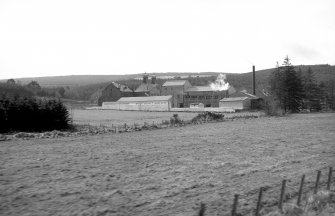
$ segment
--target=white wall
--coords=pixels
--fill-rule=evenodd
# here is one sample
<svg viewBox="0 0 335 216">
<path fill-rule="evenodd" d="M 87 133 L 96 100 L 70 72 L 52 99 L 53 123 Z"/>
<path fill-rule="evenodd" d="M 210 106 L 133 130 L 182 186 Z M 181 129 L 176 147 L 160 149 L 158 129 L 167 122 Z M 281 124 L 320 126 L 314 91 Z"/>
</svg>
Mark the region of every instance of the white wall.
<svg viewBox="0 0 335 216">
<path fill-rule="evenodd" d="M 152 111 L 170 111 L 171 105 L 170 101 L 148 101 L 144 102 L 104 102 L 102 105 L 102 109 L 106 109 L 123 110 Z"/>
<path fill-rule="evenodd" d="M 106 109 L 119 110 L 119 103 L 117 102 L 103 102 L 102 105 L 101 109 Z"/>
<path fill-rule="evenodd" d="M 219 107 L 226 108 L 232 108 L 236 110 L 242 110 L 249 109 L 250 107 L 250 100 L 248 99 L 244 100 L 236 101 L 220 101 L 219 103 Z"/>
</svg>

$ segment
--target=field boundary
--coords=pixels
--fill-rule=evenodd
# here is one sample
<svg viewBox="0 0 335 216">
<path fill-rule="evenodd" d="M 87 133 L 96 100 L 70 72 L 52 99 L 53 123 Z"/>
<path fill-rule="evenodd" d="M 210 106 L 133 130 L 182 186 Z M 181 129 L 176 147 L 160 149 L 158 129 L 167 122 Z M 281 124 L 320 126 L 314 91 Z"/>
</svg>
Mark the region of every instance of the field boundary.
<svg viewBox="0 0 335 216">
<path fill-rule="evenodd" d="M 145 122 L 141 124 L 136 123 L 130 124 L 125 123 L 121 125 L 117 125 L 107 126 L 102 124 L 98 125 L 82 124 L 74 124 L 74 128 L 70 130 L 59 131 L 57 130 L 42 132 L 18 132 L 10 134 L 0 134 L 0 141 L 3 141 L 15 139 L 33 139 L 48 138 L 67 137 L 87 135 L 95 135 L 109 133 L 116 133 L 114 134 L 122 133 L 153 130 L 172 128 L 179 127 L 183 127 L 191 125 L 203 124 L 223 122 L 233 121 L 237 119 L 250 119 L 264 117 L 261 115 L 257 115 L 248 113 L 248 115 L 242 114 L 228 117 L 224 117 L 221 119 L 216 119 L 204 118 L 196 120 L 197 121 L 179 119 L 178 115 L 172 117 L 168 120 L 163 120 L 159 123 L 152 122 L 152 123 Z M 202 112 L 207 114 L 212 112 Z"/>
<path fill-rule="evenodd" d="M 299 208 L 302 206 L 302 199 L 303 193 L 307 193 L 313 191 L 313 195 L 317 195 L 321 191 L 319 187 L 323 184 L 320 182 L 321 174 L 321 170 L 318 170 L 317 173 L 315 182 L 313 188 L 308 188 L 308 192 L 303 192 L 304 187 L 305 183 L 305 179 L 306 175 L 305 174 L 301 176 L 299 187 L 297 194 L 297 199 L 295 203 L 291 203 L 287 202 L 287 203 Z M 287 179 L 283 179 L 280 185 L 280 196 L 277 203 L 272 206 L 265 206 L 272 209 L 267 213 L 277 211 L 281 214 L 285 213 L 284 212 L 284 207 L 285 201 L 291 200 L 296 196 L 291 196 L 287 198 L 286 193 Z M 256 206 L 252 215 L 258 216 L 263 215 L 262 212 L 263 208 L 262 201 L 263 196 L 265 192 L 265 187 L 260 187 L 258 193 L 257 202 Z M 240 194 L 234 194 L 231 210 L 231 216 L 241 216 L 242 214 L 238 212 L 238 203 Z M 328 172 L 327 178 L 326 187 L 326 191 L 331 191 L 331 186 L 333 175 L 333 168 L 334 167 L 330 166 Z M 201 203 L 200 208 L 197 215 L 200 216 L 205 216 L 206 207 L 206 203 Z"/>
</svg>

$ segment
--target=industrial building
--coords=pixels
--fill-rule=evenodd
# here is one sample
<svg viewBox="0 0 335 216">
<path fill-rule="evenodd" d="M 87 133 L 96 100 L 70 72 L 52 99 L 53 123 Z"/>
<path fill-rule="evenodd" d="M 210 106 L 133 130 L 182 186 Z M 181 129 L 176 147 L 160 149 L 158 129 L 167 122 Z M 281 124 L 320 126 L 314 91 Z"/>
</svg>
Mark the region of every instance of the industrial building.
<svg viewBox="0 0 335 216">
<path fill-rule="evenodd" d="M 126 110 L 148 111 L 170 111 L 171 108 L 172 96 L 149 96 L 145 97 L 127 97 L 121 98 L 116 102 L 104 102 L 102 105 L 102 109 Z"/>
<path fill-rule="evenodd" d="M 128 110 L 143 110 L 168 111 L 171 107 L 176 108 L 198 108 L 213 107 L 211 108 L 225 107 L 231 109 L 243 110 L 248 109 L 258 109 L 261 105 L 261 99 L 255 96 L 256 89 L 255 82 L 255 68 L 253 65 L 253 78 L 252 76 L 253 90 L 254 95 L 246 92 L 236 92 L 235 88 L 227 83 L 225 74 L 219 74 L 215 82 L 208 86 L 192 86 L 188 80 L 168 80 L 160 87 L 156 82 L 156 76 L 151 76 L 151 82 L 149 82 L 149 76 L 145 73 L 141 84 L 133 93 L 128 87 L 113 83 L 104 89 L 104 97 L 100 97 L 105 100 L 98 100 L 100 101 L 109 103 L 104 103 L 103 108 L 109 107 L 113 109 Z M 117 100 L 117 103 L 110 103 Z M 106 100 L 107 95 L 109 100 Z"/>
<path fill-rule="evenodd" d="M 133 97 L 133 91 L 128 87 L 124 85 L 113 82 L 108 85 L 102 90 L 101 95 L 98 99 L 98 106 L 101 106 L 103 102 L 114 102 L 118 100 L 122 97 Z"/>
<path fill-rule="evenodd" d="M 149 76 L 145 73 L 143 76 L 143 80 L 141 84 L 134 92 L 134 96 L 160 96 L 161 94 L 160 86 L 156 83 L 156 77 L 154 74 L 151 78 L 151 82 L 149 82 Z"/>
<path fill-rule="evenodd" d="M 161 94 L 162 95 L 171 95 L 172 97 L 172 107 L 177 107 L 181 108 L 185 107 L 185 97 L 187 89 L 188 89 L 192 86 L 188 80 L 176 80 L 172 81 L 167 81 L 162 85 Z"/>
<path fill-rule="evenodd" d="M 185 107 L 197 106 L 196 105 L 196 104 L 200 104 L 200 106 L 209 107 L 219 107 L 219 102 L 221 99 L 229 97 L 229 96 L 237 91 L 233 88 L 235 87 L 230 86 L 228 90 L 222 91 L 215 91 L 209 86 L 192 86 L 186 90 L 186 96 L 185 94 L 184 99 Z"/>
</svg>

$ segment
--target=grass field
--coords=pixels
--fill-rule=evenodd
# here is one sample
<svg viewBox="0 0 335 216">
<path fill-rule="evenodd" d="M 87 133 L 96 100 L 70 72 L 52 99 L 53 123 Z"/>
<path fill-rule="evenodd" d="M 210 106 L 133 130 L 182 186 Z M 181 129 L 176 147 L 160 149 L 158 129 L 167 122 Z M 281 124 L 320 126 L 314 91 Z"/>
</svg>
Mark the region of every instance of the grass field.
<svg viewBox="0 0 335 216">
<path fill-rule="evenodd" d="M 240 200 L 238 210 L 244 214 L 254 209 L 259 187 L 266 187 L 263 205 L 273 205 L 279 197 L 280 182 L 283 178 L 288 179 L 288 194 L 293 195 L 297 189 L 302 173 L 307 175 L 306 183 L 311 186 L 315 180 L 316 169 L 324 171 L 330 165 L 335 165 L 335 114 L 300 114 L 287 117 L 246 119 L 158 130 L 116 134 L 106 134 L 97 136 L 67 137 L 54 139 L 16 140 L 0 142 L 0 215 L 144 215 L 195 215 L 201 201 L 207 204 L 206 215 L 221 215 L 229 213 L 234 193 L 240 193 Z M 325 171 L 320 181 L 325 182 Z"/>
<path fill-rule="evenodd" d="M 106 110 L 93 110 L 75 109 L 70 112 L 71 116 L 75 124 L 88 124 L 96 126 L 101 126 L 123 125 L 124 123 L 132 125 L 134 123 L 143 125 L 145 122 L 151 124 L 154 122 L 155 124 L 160 123 L 165 120 L 170 120 L 174 113 L 178 114 L 179 118 L 183 120 L 190 120 L 197 115 L 197 113 L 185 112 L 152 112 L 130 111 Z M 255 115 L 259 116 L 261 114 L 256 112 L 250 113 L 247 112 L 243 113 L 229 113 L 223 114 L 228 117 L 239 115 Z"/>
</svg>

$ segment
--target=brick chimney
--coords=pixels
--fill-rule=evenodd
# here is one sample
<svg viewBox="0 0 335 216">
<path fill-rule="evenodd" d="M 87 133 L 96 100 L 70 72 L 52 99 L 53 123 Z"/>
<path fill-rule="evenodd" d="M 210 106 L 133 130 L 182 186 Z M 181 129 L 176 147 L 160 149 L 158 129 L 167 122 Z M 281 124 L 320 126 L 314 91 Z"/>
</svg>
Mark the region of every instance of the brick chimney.
<svg viewBox="0 0 335 216">
<path fill-rule="evenodd" d="M 255 65 L 253 65 L 253 77 L 252 81 L 253 91 L 253 95 L 256 95 L 256 88 L 255 73 Z"/>
</svg>

